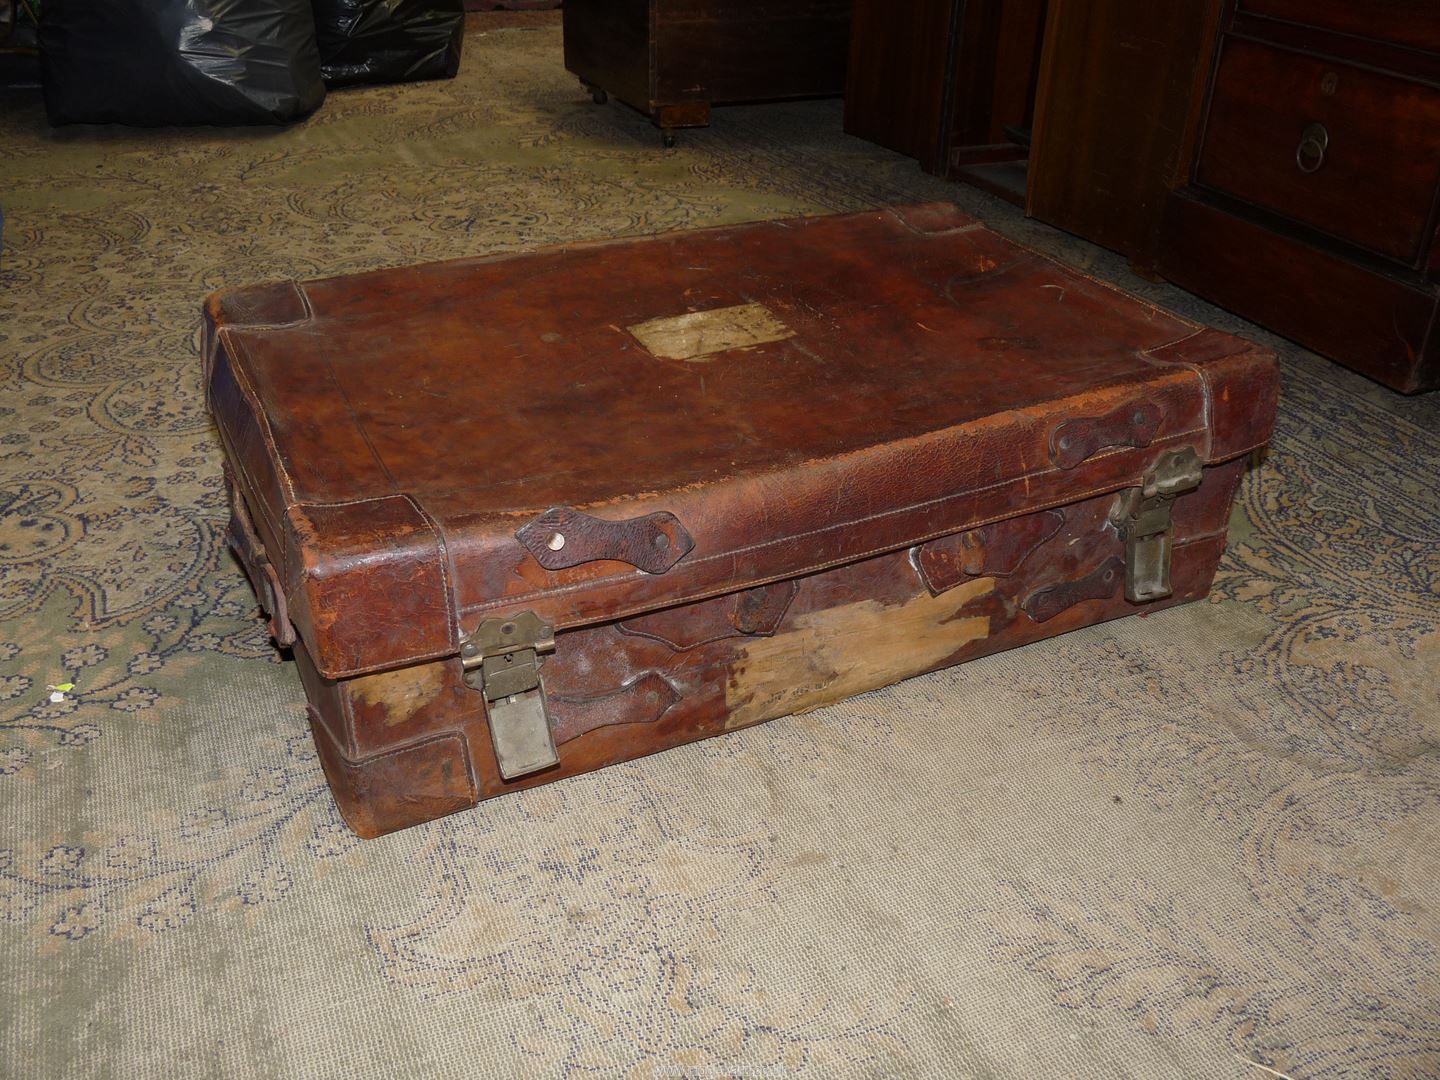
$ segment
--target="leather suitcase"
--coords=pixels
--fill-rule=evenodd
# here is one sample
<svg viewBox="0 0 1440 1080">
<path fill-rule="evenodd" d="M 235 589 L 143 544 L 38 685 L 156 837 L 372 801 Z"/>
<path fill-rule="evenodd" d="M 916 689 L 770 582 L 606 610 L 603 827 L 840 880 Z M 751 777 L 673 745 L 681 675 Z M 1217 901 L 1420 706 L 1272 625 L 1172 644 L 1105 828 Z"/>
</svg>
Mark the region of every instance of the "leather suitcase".
<svg viewBox="0 0 1440 1080">
<path fill-rule="evenodd" d="M 474 806 L 478 801 L 828 703 L 917 674 L 1098 622 L 1204 597 L 1223 549 L 1235 484 L 1272 429 L 1278 382 L 1273 356 L 1249 342 L 1186 322 L 1008 241 L 944 204 L 758 224 L 218 292 L 206 302 L 207 394 L 228 459 L 234 549 L 252 579 L 278 644 L 294 649 L 323 766 L 345 820 L 367 838 Z"/>
</svg>

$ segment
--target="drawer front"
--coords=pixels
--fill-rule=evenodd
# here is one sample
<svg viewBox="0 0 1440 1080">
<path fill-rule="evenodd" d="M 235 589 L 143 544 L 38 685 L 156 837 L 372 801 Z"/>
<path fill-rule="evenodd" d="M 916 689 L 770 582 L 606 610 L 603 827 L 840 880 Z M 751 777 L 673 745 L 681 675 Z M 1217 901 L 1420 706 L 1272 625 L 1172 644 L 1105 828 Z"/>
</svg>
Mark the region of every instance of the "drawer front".
<svg viewBox="0 0 1440 1080">
<path fill-rule="evenodd" d="M 1238 0 L 1237 10 L 1241 12 L 1431 51 L 1440 51 L 1440 5 L 1434 0 Z"/>
<path fill-rule="evenodd" d="M 1223 44 L 1196 175 L 1199 184 L 1230 194 L 1378 253 L 1415 265 L 1420 256 L 1440 174 L 1440 91 L 1417 83 L 1230 37 Z"/>
</svg>

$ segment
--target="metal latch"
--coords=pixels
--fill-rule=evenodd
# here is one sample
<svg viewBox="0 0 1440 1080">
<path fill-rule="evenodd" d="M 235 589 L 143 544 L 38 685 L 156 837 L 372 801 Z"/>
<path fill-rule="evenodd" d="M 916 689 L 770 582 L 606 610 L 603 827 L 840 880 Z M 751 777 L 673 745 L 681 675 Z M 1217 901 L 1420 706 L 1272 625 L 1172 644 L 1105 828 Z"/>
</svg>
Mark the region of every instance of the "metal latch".
<svg viewBox="0 0 1440 1080">
<path fill-rule="evenodd" d="M 1139 603 L 1162 599 L 1172 595 L 1171 572 L 1173 541 L 1172 504 L 1178 496 L 1199 487 L 1202 479 L 1202 460 L 1193 448 L 1185 447 L 1162 455 L 1151 470 L 1144 475 L 1141 487 L 1127 489 L 1118 496 L 1109 514 L 1109 520 L 1126 544 L 1125 565 L 1125 595 L 1128 602 Z"/>
<path fill-rule="evenodd" d="M 529 611 L 509 618 L 485 620 L 463 644 L 460 652 L 466 685 L 482 693 L 500 772 L 504 779 L 520 778 L 558 763 L 540 670 L 539 654 L 555 650 L 554 628 Z"/>
</svg>

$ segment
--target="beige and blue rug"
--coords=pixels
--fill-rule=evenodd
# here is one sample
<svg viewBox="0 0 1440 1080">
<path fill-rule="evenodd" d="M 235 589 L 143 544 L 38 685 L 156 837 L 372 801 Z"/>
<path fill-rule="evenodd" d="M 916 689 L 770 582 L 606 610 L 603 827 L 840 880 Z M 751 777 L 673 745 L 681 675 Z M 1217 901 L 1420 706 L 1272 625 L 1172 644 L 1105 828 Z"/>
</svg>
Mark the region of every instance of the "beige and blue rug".
<svg viewBox="0 0 1440 1080">
<path fill-rule="evenodd" d="M 667 154 L 649 124 L 620 106 L 595 107 L 562 68 L 559 27 L 550 16 L 515 29 L 475 20 L 456 82 L 336 93 L 311 121 L 288 131 L 48 129 L 33 95 L 0 99 L 0 197 L 6 213 L 0 307 L 0 1074 L 18 1077 L 467 1077 L 1422 1078 L 1440 1073 L 1440 395 L 1404 400 L 1169 288 L 1136 280 L 1117 259 L 842 133 L 838 102 L 726 109 Z M 217 287 L 668 229 L 949 197 L 1014 236 L 1198 318 L 1263 337 L 1285 356 L 1285 397 L 1273 454 L 1246 483 L 1216 595 L 1208 602 L 1075 634 L 728 737 L 517 796 L 390 838 L 360 844 L 339 822 L 311 748 L 296 671 L 273 653 L 242 575 L 224 551 L 220 457 L 201 402 L 196 330 L 201 297 Z"/>
</svg>

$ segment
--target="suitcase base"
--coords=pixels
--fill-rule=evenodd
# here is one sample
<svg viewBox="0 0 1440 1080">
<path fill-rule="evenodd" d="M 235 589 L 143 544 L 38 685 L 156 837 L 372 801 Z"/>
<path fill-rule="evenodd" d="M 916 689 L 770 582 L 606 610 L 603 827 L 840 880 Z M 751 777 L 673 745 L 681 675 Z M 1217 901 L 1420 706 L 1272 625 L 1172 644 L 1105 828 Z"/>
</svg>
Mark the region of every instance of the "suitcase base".
<svg viewBox="0 0 1440 1080">
<path fill-rule="evenodd" d="M 1222 552 L 1235 488 L 1246 466 L 1243 459 L 1204 469 L 1201 485 L 1173 502 L 1169 595 L 1143 604 L 1126 599 L 1127 544 L 1112 520 L 1122 491 L 1009 519 L 809 575 L 599 625 L 561 632 L 541 669 L 557 764 L 508 781 L 501 772 L 482 694 L 467 684 L 459 657 L 343 680 L 321 678 L 300 642 L 295 645 L 320 758 L 342 814 L 357 834 L 370 838 L 453 813 L 491 798 L 783 716 L 808 711 L 906 678 L 1115 618 L 1193 601 L 1207 595 Z"/>
</svg>

